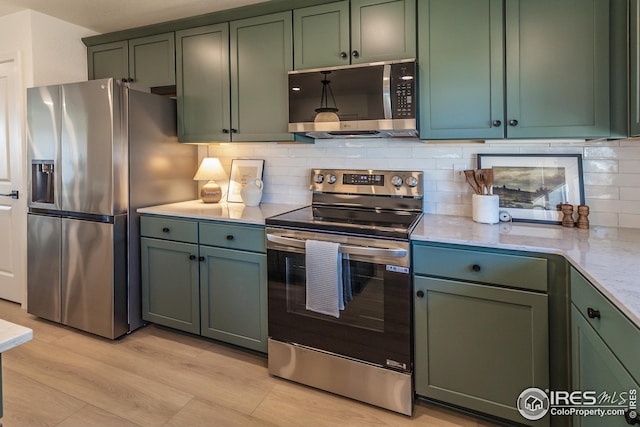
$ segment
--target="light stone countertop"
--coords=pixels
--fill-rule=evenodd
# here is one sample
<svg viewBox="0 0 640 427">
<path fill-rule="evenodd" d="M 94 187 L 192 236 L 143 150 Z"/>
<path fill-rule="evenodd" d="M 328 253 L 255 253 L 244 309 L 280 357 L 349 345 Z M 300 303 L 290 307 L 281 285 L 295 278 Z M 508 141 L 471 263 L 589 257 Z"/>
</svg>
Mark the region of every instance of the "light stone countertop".
<svg viewBox="0 0 640 427">
<path fill-rule="evenodd" d="M 20 345 L 31 340 L 33 337 L 33 333 L 32 329 L 0 319 L 0 353 L 4 352 Z"/>
<path fill-rule="evenodd" d="M 305 205 L 276 204 L 263 203 L 255 207 L 250 207 L 246 206 L 242 203 L 229 203 L 225 202 L 217 203 L 205 203 L 200 200 L 192 200 L 183 202 L 147 207 L 138 209 L 137 212 L 143 214 L 153 214 L 193 219 L 226 221 L 261 225 L 265 225 L 265 218 L 296 209 Z"/>
<path fill-rule="evenodd" d="M 521 222 L 501 223 L 493 225 L 476 223 L 470 217 L 425 214 L 411 235 L 412 240 L 457 244 L 474 246 L 557 254 L 562 255 L 640 328 L 640 229 L 616 228 L 594 226 L 589 229 L 566 228 L 559 225 L 538 224 Z"/>
</svg>

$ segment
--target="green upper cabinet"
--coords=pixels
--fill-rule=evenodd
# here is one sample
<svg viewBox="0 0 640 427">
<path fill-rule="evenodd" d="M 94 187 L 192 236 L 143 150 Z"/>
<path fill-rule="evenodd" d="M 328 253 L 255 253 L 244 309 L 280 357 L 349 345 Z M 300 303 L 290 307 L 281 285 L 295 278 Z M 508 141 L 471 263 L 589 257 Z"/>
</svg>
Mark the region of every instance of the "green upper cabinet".
<svg viewBox="0 0 640 427">
<path fill-rule="evenodd" d="M 513 138 L 540 137 L 605 137 L 610 135 L 609 84 L 609 0 L 586 0 L 578 2 L 574 0 L 506 0 L 506 106 L 507 136 Z"/>
<path fill-rule="evenodd" d="M 503 0 L 429 0 L 419 2 L 418 8 L 419 20 L 418 36 L 419 44 L 419 86 L 420 116 L 419 127 L 421 139 L 487 139 L 504 137 L 504 88 L 504 53 Z"/>
<path fill-rule="evenodd" d="M 231 97 L 232 141 L 293 141 L 293 134 L 288 133 L 288 83 L 287 72 L 293 69 L 292 22 L 291 11 L 230 22 Z"/>
<path fill-rule="evenodd" d="M 536 1 L 508 0 L 504 3 L 500 0 L 426 0 L 418 5 L 419 26 L 420 116 L 420 138 L 425 139 L 490 139 L 494 138 L 605 137 L 610 135 L 609 81 L 609 4 L 607 0 L 544 0 Z"/>
<path fill-rule="evenodd" d="M 350 64 L 349 4 L 348 0 L 339 2 L 293 10 L 294 52 L 294 61 L 295 69 L 305 69 Z"/>
<path fill-rule="evenodd" d="M 129 40 L 129 78 L 133 81 L 147 87 L 154 87 L 171 86 L 175 85 L 175 41 L 174 32 Z"/>
<path fill-rule="evenodd" d="M 629 136 L 640 136 L 640 69 L 639 65 L 640 57 L 640 0 L 630 0 L 630 59 L 629 64 L 630 68 L 629 73 L 630 90 L 629 107 L 630 111 L 629 126 Z"/>
<path fill-rule="evenodd" d="M 290 141 L 294 138 L 287 130 L 288 116 L 287 73 L 293 66 L 291 11 L 263 16 L 176 32 L 177 93 L 178 101 L 178 134 L 180 142 L 251 141 Z"/>
<path fill-rule="evenodd" d="M 93 46 L 87 48 L 89 75 L 89 79 L 114 78 L 135 82 L 147 87 L 175 86 L 175 59 L 174 32 Z"/>
<path fill-rule="evenodd" d="M 416 58 L 416 45 L 415 0 L 351 0 L 293 10 L 294 28 L 294 57 L 296 69 L 343 65 L 395 59 Z"/>
<path fill-rule="evenodd" d="M 87 47 L 88 72 L 90 80 L 106 78 L 124 79 L 128 80 L 129 76 L 128 51 L 128 43 L 127 40 L 116 42 Z"/>
<path fill-rule="evenodd" d="M 176 33 L 177 92 L 178 118 L 178 137 L 181 142 L 230 141 L 230 126 L 231 122 L 230 109 L 229 41 L 228 23 L 219 24 L 180 31 Z"/>
<path fill-rule="evenodd" d="M 415 16 L 416 4 L 415 0 L 351 0 L 351 63 L 365 63 L 375 61 L 410 58 L 416 58 L 416 21 Z"/>
</svg>

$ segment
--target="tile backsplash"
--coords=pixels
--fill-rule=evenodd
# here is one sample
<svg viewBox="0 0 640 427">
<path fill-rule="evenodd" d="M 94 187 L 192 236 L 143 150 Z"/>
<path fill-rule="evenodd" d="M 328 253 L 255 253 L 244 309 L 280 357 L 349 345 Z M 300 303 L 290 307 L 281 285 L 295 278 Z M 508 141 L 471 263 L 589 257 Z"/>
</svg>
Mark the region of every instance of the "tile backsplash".
<svg viewBox="0 0 640 427">
<path fill-rule="evenodd" d="M 586 204 L 590 206 L 589 218 L 592 225 L 640 228 L 640 140 L 584 141 L 562 140 L 521 140 L 432 142 L 398 139 L 334 139 L 330 140 L 316 140 L 315 144 L 237 143 L 210 144 L 201 154 L 219 158 L 228 174 L 232 159 L 265 159 L 264 179 L 265 187 L 262 201 L 268 203 L 307 204 L 312 199 L 308 189 L 309 169 L 316 168 L 423 170 L 425 195 L 424 208 L 425 213 L 471 216 L 471 191 L 464 178 L 463 170 L 475 168 L 477 153 L 560 154 L 582 154 Z"/>
</svg>

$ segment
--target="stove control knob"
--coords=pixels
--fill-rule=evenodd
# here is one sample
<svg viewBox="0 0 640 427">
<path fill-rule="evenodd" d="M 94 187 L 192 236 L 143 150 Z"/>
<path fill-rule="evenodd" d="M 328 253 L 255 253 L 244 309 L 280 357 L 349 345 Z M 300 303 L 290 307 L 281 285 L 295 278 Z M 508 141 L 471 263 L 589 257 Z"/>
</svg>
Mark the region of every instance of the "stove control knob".
<svg viewBox="0 0 640 427">
<path fill-rule="evenodd" d="M 410 187 L 416 187 L 418 184 L 418 180 L 417 178 L 413 176 L 409 176 L 406 180 L 406 184 Z"/>
<path fill-rule="evenodd" d="M 329 184 L 333 184 L 335 183 L 337 179 L 335 175 L 331 174 L 330 174 L 328 175 L 327 176 L 327 183 Z"/>
<path fill-rule="evenodd" d="M 393 176 L 391 180 L 391 184 L 397 188 L 401 187 L 403 183 L 403 179 L 399 176 L 395 175 L 397 176 Z"/>
<path fill-rule="evenodd" d="M 316 174 L 313 179 L 314 183 L 319 184 L 321 184 L 324 180 L 324 176 L 321 174 Z"/>
</svg>

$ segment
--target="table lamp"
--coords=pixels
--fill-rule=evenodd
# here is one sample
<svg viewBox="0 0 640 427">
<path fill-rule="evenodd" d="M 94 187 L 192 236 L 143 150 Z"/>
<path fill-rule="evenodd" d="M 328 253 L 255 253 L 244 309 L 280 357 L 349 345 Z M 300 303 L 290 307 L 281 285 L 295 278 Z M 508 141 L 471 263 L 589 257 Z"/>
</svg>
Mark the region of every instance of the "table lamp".
<svg viewBox="0 0 640 427">
<path fill-rule="evenodd" d="M 222 197 L 222 189 L 215 181 L 227 180 L 227 176 L 218 158 L 204 158 L 201 163 L 193 179 L 197 181 L 209 181 L 202 186 L 200 193 L 201 200 L 205 203 L 216 203 L 220 201 Z"/>
</svg>

